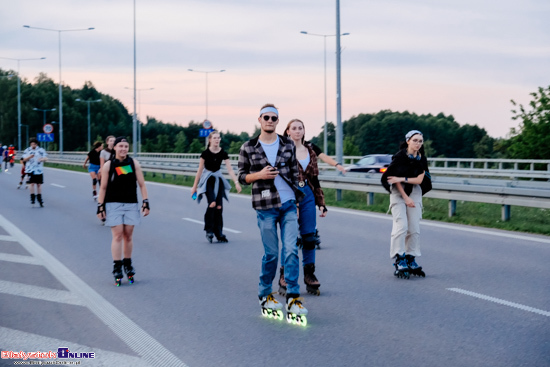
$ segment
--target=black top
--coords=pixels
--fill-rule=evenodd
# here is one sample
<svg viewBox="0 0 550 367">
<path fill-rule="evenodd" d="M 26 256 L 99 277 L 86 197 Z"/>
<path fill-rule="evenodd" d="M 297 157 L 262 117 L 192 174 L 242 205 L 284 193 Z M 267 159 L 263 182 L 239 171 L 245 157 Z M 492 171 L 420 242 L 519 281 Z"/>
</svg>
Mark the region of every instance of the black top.
<svg viewBox="0 0 550 367">
<path fill-rule="evenodd" d="M 112 160 L 109 172 L 109 176 L 105 198 L 104 202 L 133 203 L 137 203 L 137 179 L 135 171 L 135 166 L 132 157 L 126 157 L 122 162 L 117 159 Z"/>
<path fill-rule="evenodd" d="M 211 153 L 210 149 L 206 149 L 206 150 L 202 152 L 201 156 L 205 161 L 205 168 L 210 171 L 214 172 L 219 170 L 223 161 L 229 158 L 227 152 L 222 149 L 217 153 Z"/>
<path fill-rule="evenodd" d="M 100 165 L 100 152 L 99 152 L 94 149 L 93 149 L 88 153 L 89 161 L 90 163 L 96 165 Z"/>
<path fill-rule="evenodd" d="M 316 145 L 310 142 L 308 142 L 311 146 L 316 155 L 318 156 L 322 153 L 323 153 L 320 148 Z"/>
<path fill-rule="evenodd" d="M 408 155 L 405 148 L 396 153 L 392 158 L 392 162 L 382 176 L 381 181 L 382 185 L 386 188 L 387 191 L 391 193 L 390 185 L 387 180 L 389 176 L 404 177 L 416 177 L 423 173 L 425 173 L 424 179 L 420 185 L 423 195 L 432 189 L 431 178 L 426 157 L 422 156 L 417 156 L 421 158 L 419 159 Z M 403 182 L 402 184 L 405 192 L 408 196 L 411 194 L 413 188 L 412 184 Z"/>
</svg>

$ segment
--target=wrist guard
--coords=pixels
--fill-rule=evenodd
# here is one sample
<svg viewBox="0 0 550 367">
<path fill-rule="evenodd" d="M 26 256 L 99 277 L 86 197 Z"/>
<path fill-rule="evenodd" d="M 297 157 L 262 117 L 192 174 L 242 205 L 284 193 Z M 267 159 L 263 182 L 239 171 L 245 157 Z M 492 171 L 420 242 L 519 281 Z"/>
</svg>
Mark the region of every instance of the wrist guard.
<svg viewBox="0 0 550 367">
<path fill-rule="evenodd" d="M 149 201 L 148 199 L 144 199 L 143 202 L 142 206 L 142 210 L 146 210 L 144 209 L 150 210 Z"/>
<path fill-rule="evenodd" d="M 319 208 L 322 212 L 323 214 L 327 212 L 328 212 L 328 210 L 326 206 L 324 204 L 323 206 L 319 206 Z"/>
<path fill-rule="evenodd" d="M 97 210 L 97 214 L 105 213 L 105 205 L 101 203 L 98 203 Z"/>
</svg>

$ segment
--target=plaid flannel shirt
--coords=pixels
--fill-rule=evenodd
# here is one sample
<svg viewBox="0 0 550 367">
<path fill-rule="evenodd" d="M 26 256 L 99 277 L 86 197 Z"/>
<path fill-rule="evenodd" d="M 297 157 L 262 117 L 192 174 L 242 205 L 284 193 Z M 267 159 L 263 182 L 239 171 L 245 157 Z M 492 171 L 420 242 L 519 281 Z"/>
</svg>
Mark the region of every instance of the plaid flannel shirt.
<svg viewBox="0 0 550 367">
<path fill-rule="evenodd" d="M 279 175 L 291 188 L 294 192 L 298 202 L 302 199 L 304 195 L 296 186 L 298 179 L 298 164 L 296 156 L 295 146 L 291 139 L 279 135 L 279 145 L 277 155 L 275 168 L 279 171 Z M 246 185 L 250 185 L 246 181 L 246 175 L 261 171 L 265 167 L 270 165 L 265 153 L 259 141 L 259 136 L 243 144 L 240 149 L 238 165 L 238 179 L 241 184 Z M 263 210 L 282 207 L 281 200 L 273 179 L 268 180 L 257 180 L 252 183 L 252 205 L 255 210 Z"/>
</svg>

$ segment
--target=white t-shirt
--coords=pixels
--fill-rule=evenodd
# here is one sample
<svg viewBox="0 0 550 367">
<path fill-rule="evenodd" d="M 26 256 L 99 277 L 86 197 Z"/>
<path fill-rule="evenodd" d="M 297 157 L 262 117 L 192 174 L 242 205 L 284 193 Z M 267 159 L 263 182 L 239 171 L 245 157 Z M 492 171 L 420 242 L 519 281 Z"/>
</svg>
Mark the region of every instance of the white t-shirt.
<svg viewBox="0 0 550 367">
<path fill-rule="evenodd" d="M 111 155 L 111 152 L 109 152 L 105 149 L 104 149 L 102 150 L 101 150 L 100 154 L 100 158 L 103 158 L 105 162 L 109 160 Z"/>
<path fill-rule="evenodd" d="M 281 199 L 281 203 L 285 203 L 287 201 L 296 199 L 294 192 L 288 184 L 282 179 L 280 175 L 277 175 L 274 180 L 274 183 L 277 190 Z M 276 162 L 279 144 L 279 138 L 278 135 L 275 142 L 270 144 L 266 144 L 259 140 L 260 143 L 266 155 L 267 159 L 272 166 L 276 168 Z"/>
<path fill-rule="evenodd" d="M 44 162 L 38 160 L 47 156 L 46 150 L 38 146 L 33 149 L 30 147 L 25 150 L 22 157 L 26 158 L 34 154 L 34 157 L 27 161 L 25 167 L 25 173 L 30 173 L 38 175 L 43 173 Z"/>
</svg>

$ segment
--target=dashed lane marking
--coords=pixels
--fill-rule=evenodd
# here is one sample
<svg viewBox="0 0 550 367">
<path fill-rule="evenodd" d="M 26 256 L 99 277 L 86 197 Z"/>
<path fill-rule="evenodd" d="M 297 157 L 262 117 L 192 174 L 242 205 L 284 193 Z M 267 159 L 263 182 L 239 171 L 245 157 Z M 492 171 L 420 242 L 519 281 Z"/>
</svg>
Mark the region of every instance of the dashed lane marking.
<svg viewBox="0 0 550 367">
<path fill-rule="evenodd" d="M 4 261 L 11 262 L 26 264 L 35 265 L 43 265 L 40 261 L 40 260 L 32 256 L 28 256 L 20 255 L 5 253 L 0 253 L 0 261 Z"/>
<path fill-rule="evenodd" d="M 536 313 L 545 316 L 550 317 L 550 312 L 534 308 L 516 303 L 492 297 L 477 293 L 457 288 L 446 288 L 448 290 L 466 295 L 477 298 L 492 302 L 511 307 L 519 309 L 526 311 Z"/>
<path fill-rule="evenodd" d="M 12 242 L 16 242 L 16 239 L 12 238 L 14 237 L 4 235 L 0 235 L 0 241 Z"/>
<path fill-rule="evenodd" d="M 184 220 L 199 224 L 204 225 L 204 222 L 202 221 L 197 220 L 190 218 L 181 218 Z M 235 233 L 243 233 L 240 231 L 224 227 L 223 230 L 228 232 Z"/>
<path fill-rule="evenodd" d="M 61 188 L 65 188 L 66 186 L 61 185 L 53 183 L 50 185 L 53 186 Z"/>
<path fill-rule="evenodd" d="M 185 367 L 186 365 L 173 354 L 131 320 L 123 313 L 106 300 L 86 283 L 79 278 L 57 259 L 8 220 L 0 214 L 0 225 L 7 233 L 13 237 L 56 278 L 62 284 L 74 295 L 125 343 L 144 361 L 153 366 L 164 366 Z M 24 257 L 19 255 L 9 255 L 13 259 Z M 5 256 L 9 254 L 1 254 Z"/>
</svg>

